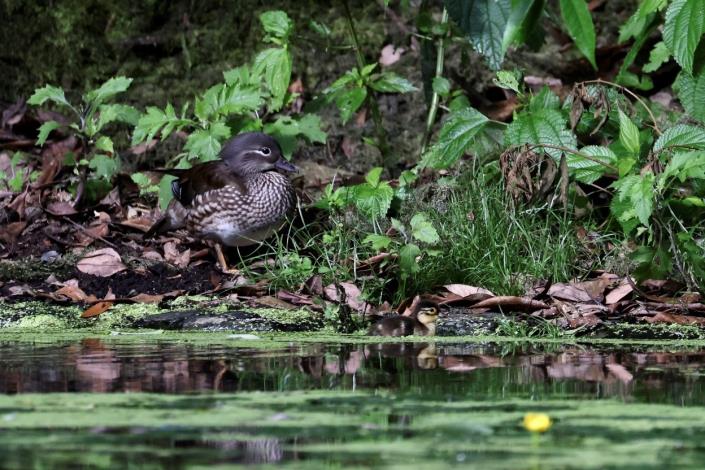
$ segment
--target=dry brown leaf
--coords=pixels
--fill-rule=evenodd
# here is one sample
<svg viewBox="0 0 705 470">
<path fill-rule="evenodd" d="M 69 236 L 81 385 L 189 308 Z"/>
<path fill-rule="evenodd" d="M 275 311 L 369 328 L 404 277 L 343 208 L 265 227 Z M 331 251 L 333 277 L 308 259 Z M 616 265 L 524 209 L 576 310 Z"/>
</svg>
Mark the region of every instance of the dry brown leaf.
<svg viewBox="0 0 705 470">
<path fill-rule="evenodd" d="M 255 300 L 256 303 L 267 307 L 284 309 L 289 310 L 294 310 L 298 308 L 290 303 L 272 296 L 264 296 L 256 299 Z"/>
<path fill-rule="evenodd" d="M 405 51 L 405 49 L 401 47 L 397 48 L 392 44 L 388 44 L 382 48 L 378 62 L 383 66 L 388 66 L 398 62 Z"/>
<path fill-rule="evenodd" d="M 705 325 L 705 318 L 688 315 L 671 314 L 664 312 L 659 312 L 651 318 L 646 317 L 647 322 L 652 323 L 666 323 L 686 325 Z"/>
<path fill-rule="evenodd" d="M 609 305 L 614 304 L 618 302 L 634 291 L 632 284 L 626 279 L 623 279 L 617 287 L 607 294 L 605 298 L 605 304 Z"/>
<path fill-rule="evenodd" d="M 142 231 L 142 232 L 146 232 L 150 229 L 154 222 L 150 218 L 144 217 L 137 217 L 135 218 L 127 219 L 118 223 L 120 225 Z"/>
<path fill-rule="evenodd" d="M 108 277 L 127 269 L 122 262 L 119 254 L 113 248 L 105 248 L 90 252 L 77 263 L 77 269 L 82 272 L 88 274 L 103 277 Z"/>
<path fill-rule="evenodd" d="M 106 301 L 102 301 L 92 305 L 81 314 L 81 318 L 88 318 L 95 317 L 100 315 L 111 308 L 114 302 Z"/>
<path fill-rule="evenodd" d="M 563 300 L 573 302 L 601 302 L 604 298 L 603 294 L 606 288 L 612 281 L 608 279 L 598 279 L 579 283 L 557 283 L 552 285 L 548 292 L 549 296 Z"/>
<path fill-rule="evenodd" d="M 493 296 L 495 295 L 492 292 L 486 289 L 478 287 L 462 284 L 449 284 L 444 286 L 445 289 L 452 293 L 461 297 L 465 297 L 476 294 L 485 294 Z"/>
<path fill-rule="evenodd" d="M 155 304 L 159 304 L 163 299 L 165 295 L 157 294 L 151 294 L 141 293 L 134 296 L 130 297 L 130 301 L 131 300 L 138 303 Z"/>
<path fill-rule="evenodd" d="M 502 308 L 515 311 L 533 311 L 548 308 L 548 305 L 543 302 L 526 297 L 508 296 L 497 296 L 484 300 L 473 305 L 473 308 Z"/>
<path fill-rule="evenodd" d="M 15 243 L 20 234 L 23 232 L 27 225 L 27 222 L 23 221 L 13 222 L 0 227 L 0 239 L 6 243 L 11 245 Z"/>
<path fill-rule="evenodd" d="M 83 290 L 78 287 L 78 285 L 67 284 L 62 287 L 56 291 L 52 293 L 52 297 L 58 296 L 67 298 L 75 302 L 81 302 L 87 300 L 87 294 Z"/>
<path fill-rule="evenodd" d="M 164 257 L 167 262 L 179 268 L 183 269 L 187 267 L 190 261 L 190 249 L 188 249 L 183 252 L 179 252 L 177 247 L 174 242 L 168 242 L 164 244 Z"/>
<path fill-rule="evenodd" d="M 360 289 L 355 284 L 348 282 L 343 282 L 339 284 L 345 292 L 345 303 L 354 310 L 364 313 L 371 307 L 360 299 L 361 293 Z M 324 294 L 327 299 L 336 302 L 341 302 L 336 284 L 330 284 L 324 288 Z"/>
</svg>

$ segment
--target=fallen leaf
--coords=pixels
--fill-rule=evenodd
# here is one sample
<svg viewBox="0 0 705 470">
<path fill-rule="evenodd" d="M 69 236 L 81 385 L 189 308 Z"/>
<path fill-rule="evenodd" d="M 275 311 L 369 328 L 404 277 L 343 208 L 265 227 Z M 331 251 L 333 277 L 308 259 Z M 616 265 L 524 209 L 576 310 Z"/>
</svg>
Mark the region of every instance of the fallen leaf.
<svg viewBox="0 0 705 470">
<path fill-rule="evenodd" d="M 284 309 L 289 310 L 294 310 L 298 308 L 290 303 L 272 296 L 264 296 L 256 299 L 255 300 L 256 303 L 267 307 Z"/>
<path fill-rule="evenodd" d="M 168 263 L 172 264 L 177 267 L 183 269 L 187 267 L 190 261 L 190 249 L 184 250 L 186 251 L 180 253 L 177 248 L 176 243 L 172 242 L 168 242 L 164 244 L 164 258 Z"/>
<path fill-rule="evenodd" d="M 465 297 L 476 294 L 485 294 L 493 296 L 495 295 L 492 292 L 486 289 L 468 285 L 462 284 L 449 284 L 444 286 L 445 289 L 452 293 L 461 297 Z"/>
<path fill-rule="evenodd" d="M 75 302 L 81 302 L 86 300 L 87 296 L 85 292 L 76 285 L 65 285 L 51 294 L 54 296 L 59 296 L 67 298 Z"/>
<path fill-rule="evenodd" d="M 151 294 L 141 293 L 134 296 L 130 297 L 130 300 L 140 303 L 151 304 L 160 304 L 163 299 L 165 295 L 155 294 Z"/>
<path fill-rule="evenodd" d="M 338 284 L 343 290 L 345 294 L 345 303 L 354 310 L 364 313 L 370 306 L 365 302 L 360 299 L 361 293 L 360 289 L 355 284 L 348 282 L 343 282 Z M 336 284 L 330 284 L 324 288 L 324 294 L 328 300 L 336 302 L 341 302 Z"/>
<path fill-rule="evenodd" d="M 515 311 L 531 311 L 548 308 L 548 305 L 543 302 L 526 297 L 508 296 L 498 296 L 484 300 L 473 305 L 473 308 L 502 308 Z"/>
<path fill-rule="evenodd" d="M 658 312 L 653 317 L 645 319 L 650 323 L 666 323 L 686 325 L 705 325 L 705 318 L 688 315 L 673 314 L 662 312 Z"/>
<path fill-rule="evenodd" d="M 388 66 L 398 62 L 405 51 L 405 49 L 401 47 L 397 48 L 392 44 L 388 44 L 382 48 L 378 62 L 383 66 Z"/>
<path fill-rule="evenodd" d="M 10 245 L 14 244 L 21 233 L 23 232 L 27 225 L 27 222 L 23 221 L 18 222 L 13 222 L 0 227 L 0 239 Z"/>
<path fill-rule="evenodd" d="M 81 314 L 81 318 L 89 318 L 98 316 L 111 308 L 114 302 L 108 301 L 102 301 L 92 305 Z"/>
<path fill-rule="evenodd" d="M 627 279 L 623 279 L 617 287 L 607 294 L 605 298 L 605 304 L 609 305 L 617 303 L 628 295 L 633 292 L 633 288 L 631 283 Z"/>
<path fill-rule="evenodd" d="M 82 272 L 88 274 L 103 277 L 108 277 L 127 269 L 122 262 L 119 254 L 113 248 L 105 248 L 90 252 L 77 263 L 77 269 Z"/>
</svg>

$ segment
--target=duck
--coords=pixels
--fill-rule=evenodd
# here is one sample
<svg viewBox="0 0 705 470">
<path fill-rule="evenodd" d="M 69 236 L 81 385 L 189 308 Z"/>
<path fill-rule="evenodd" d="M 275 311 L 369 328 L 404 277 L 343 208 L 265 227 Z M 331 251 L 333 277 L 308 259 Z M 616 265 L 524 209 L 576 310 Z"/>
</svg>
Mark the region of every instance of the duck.
<svg viewBox="0 0 705 470">
<path fill-rule="evenodd" d="M 215 249 L 219 265 L 224 272 L 233 272 L 228 268 L 221 246 L 242 247 L 261 243 L 276 232 L 296 205 L 296 193 L 287 175 L 299 171 L 296 167 L 285 159 L 278 143 L 273 137 L 261 132 L 246 132 L 238 135 L 224 144 L 219 154 L 220 159 L 198 164 L 188 169 L 162 169 L 153 171 L 177 176 L 171 186 L 173 197 L 163 217 L 150 228 L 146 236 L 184 228 L 194 237 L 215 242 Z"/>
<path fill-rule="evenodd" d="M 439 310 L 438 304 L 429 300 L 420 300 L 409 316 L 399 315 L 383 318 L 375 323 L 369 330 L 369 334 L 375 336 L 408 336 L 412 335 L 421 336 L 435 336 L 436 328 L 436 323 L 438 318 Z"/>
</svg>

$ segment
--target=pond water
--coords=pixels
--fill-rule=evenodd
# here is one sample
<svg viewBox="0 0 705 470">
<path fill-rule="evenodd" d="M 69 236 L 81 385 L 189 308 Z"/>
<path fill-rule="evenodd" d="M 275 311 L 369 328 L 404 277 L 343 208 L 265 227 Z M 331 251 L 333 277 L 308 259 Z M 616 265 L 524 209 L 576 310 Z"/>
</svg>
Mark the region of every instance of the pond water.
<svg viewBox="0 0 705 470">
<path fill-rule="evenodd" d="M 282 340 L 265 348 L 223 338 L 213 342 L 100 336 L 41 342 L 0 339 L 0 468 L 225 468 L 242 464 L 279 465 L 301 468 L 455 467 L 508 468 L 628 468 L 701 467 L 705 454 L 705 348 L 649 345 L 616 346 L 536 344 L 510 342 L 341 344 Z M 530 434 L 521 425 L 525 413 L 546 412 L 554 423 L 543 435 Z"/>
</svg>

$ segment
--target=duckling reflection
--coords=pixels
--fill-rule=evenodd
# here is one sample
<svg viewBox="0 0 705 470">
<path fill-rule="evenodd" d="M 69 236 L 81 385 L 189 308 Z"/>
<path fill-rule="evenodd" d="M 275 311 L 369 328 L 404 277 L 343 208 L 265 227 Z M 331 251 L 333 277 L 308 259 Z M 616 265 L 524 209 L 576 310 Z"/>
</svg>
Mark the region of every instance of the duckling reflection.
<svg viewBox="0 0 705 470">
<path fill-rule="evenodd" d="M 400 315 L 383 318 L 374 324 L 369 331 L 369 335 L 382 336 L 393 336 L 397 337 L 414 335 L 419 336 L 434 336 L 436 331 L 436 325 L 438 317 L 438 306 L 435 302 L 427 300 L 422 300 L 416 306 L 409 316 L 404 316 Z"/>
</svg>

